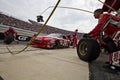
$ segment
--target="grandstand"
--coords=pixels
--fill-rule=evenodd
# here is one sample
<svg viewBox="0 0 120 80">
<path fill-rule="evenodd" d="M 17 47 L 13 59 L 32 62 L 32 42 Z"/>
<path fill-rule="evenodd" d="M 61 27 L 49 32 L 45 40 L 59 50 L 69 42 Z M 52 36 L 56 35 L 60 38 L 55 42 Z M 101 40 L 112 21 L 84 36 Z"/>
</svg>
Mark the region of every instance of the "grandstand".
<svg viewBox="0 0 120 80">
<path fill-rule="evenodd" d="M 1 23 L 0 27 L 1 27 L 5 26 L 3 27 L 10 26 L 11 26 L 17 29 L 19 28 L 19 30 L 23 30 L 23 32 L 27 32 L 25 31 L 29 32 L 27 31 L 32 32 L 30 31 L 34 32 L 37 32 L 40 28 L 42 24 L 35 21 L 29 19 L 28 21 L 30 22 L 23 21 L 15 18 L 11 16 L 6 15 L 1 12 L 0 13 L 0 25 Z M 46 25 L 46 26 L 42 32 L 44 34 L 57 33 L 70 34 L 68 33 L 73 34 L 73 32 L 71 31 L 64 30 L 49 26 L 50 25 Z M 81 33 L 78 33 L 78 38 L 82 37 L 81 36 Z"/>
</svg>

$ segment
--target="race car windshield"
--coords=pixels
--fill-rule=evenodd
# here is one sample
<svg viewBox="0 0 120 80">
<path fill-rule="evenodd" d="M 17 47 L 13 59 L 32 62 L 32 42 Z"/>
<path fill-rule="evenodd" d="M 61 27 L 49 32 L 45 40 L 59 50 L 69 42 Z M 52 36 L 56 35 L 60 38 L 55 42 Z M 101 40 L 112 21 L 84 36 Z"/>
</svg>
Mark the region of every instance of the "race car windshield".
<svg viewBox="0 0 120 80">
<path fill-rule="evenodd" d="M 54 37 L 61 37 L 61 34 L 56 34 L 55 33 L 51 34 L 47 35 L 47 36 Z"/>
</svg>

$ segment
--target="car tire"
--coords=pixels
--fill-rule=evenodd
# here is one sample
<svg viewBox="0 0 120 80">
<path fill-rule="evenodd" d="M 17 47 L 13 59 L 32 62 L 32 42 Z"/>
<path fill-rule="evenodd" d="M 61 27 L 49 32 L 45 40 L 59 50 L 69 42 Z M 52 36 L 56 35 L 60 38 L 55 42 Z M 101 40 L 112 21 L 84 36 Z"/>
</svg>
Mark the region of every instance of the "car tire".
<svg viewBox="0 0 120 80">
<path fill-rule="evenodd" d="M 7 44 L 9 44 L 13 42 L 14 40 L 14 35 L 12 34 L 8 34 L 5 38 L 4 42 Z"/>
<path fill-rule="evenodd" d="M 60 48 L 60 42 L 61 41 L 57 40 L 56 39 L 54 48 L 56 49 Z"/>
<path fill-rule="evenodd" d="M 89 62 L 95 60 L 99 57 L 100 51 L 100 47 L 97 41 L 93 39 L 89 39 L 86 38 L 82 39 L 81 39 L 78 44 L 77 49 L 77 54 L 80 59 L 84 61 L 88 61 Z"/>
</svg>

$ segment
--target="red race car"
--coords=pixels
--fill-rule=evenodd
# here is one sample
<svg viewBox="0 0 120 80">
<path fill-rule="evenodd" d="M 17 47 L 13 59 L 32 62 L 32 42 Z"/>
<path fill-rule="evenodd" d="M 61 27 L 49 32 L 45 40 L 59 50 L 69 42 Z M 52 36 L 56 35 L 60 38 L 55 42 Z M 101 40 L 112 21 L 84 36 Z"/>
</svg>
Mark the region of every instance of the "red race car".
<svg viewBox="0 0 120 80">
<path fill-rule="evenodd" d="M 56 33 L 52 33 L 46 36 L 37 36 L 34 41 L 33 41 L 31 45 L 35 47 L 45 48 L 48 49 L 61 48 L 68 48 L 70 44 L 70 40 L 68 40 L 66 36 L 64 34 Z"/>
</svg>

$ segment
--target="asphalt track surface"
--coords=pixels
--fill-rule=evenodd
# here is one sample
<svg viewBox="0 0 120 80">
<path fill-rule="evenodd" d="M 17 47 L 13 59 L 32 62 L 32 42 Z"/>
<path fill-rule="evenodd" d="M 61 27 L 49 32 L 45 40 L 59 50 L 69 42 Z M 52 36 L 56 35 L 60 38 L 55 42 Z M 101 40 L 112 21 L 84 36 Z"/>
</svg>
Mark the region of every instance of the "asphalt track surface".
<svg viewBox="0 0 120 80">
<path fill-rule="evenodd" d="M 98 59 L 90 63 L 89 64 L 90 78 L 90 80 L 120 80 L 120 70 L 118 71 L 119 70 L 115 71 L 108 68 L 105 68 L 107 64 L 104 62 L 108 61 L 108 54 L 104 53 L 101 53 Z"/>
<path fill-rule="evenodd" d="M 71 48 L 64 49 L 52 50 L 47 50 L 36 48 L 31 47 L 24 52 L 25 53 L 18 54 L 13 57 L 12 56 L 5 48 L 5 46 L 2 42 L 4 41 L 0 41 L 0 65 L 4 64 L 4 68 L 3 66 L 0 66 L 0 76 L 4 78 L 4 80 L 40 80 L 120 80 L 120 72 L 118 71 L 112 71 L 102 67 L 107 64 L 104 63 L 108 60 L 108 55 L 103 53 L 101 53 L 99 58 L 98 59 L 94 61 L 89 63 L 85 62 L 82 61 L 78 59 L 77 54 L 76 56 L 76 50 Z M 42 64 L 41 66 L 44 68 L 46 66 L 48 67 L 42 70 L 41 73 L 40 73 L 36 71 L 38 70 L 33 68 L 40 65 L 38 63 L 37 66 L 34 62 L 34 58 L 35 59 L 38 60 L 36 61 Z M 18 65 L 24 65 L 26 66 L 22 68 L 26 68 L 25 72 L 22 72 L 21 74 L 22 69 L 18 70 L 17 70 L 20 66 L 21 68 L 23 67 Z M 27 60 L 26 63 L 17 63 L 13 60 L 15 60 L 19 62 L 20 58 L 22 61 Z M 46 56 L 49 58 L 53 58 L 51 62 L 51 60 L 47 61 L 48 59 L 45 57 L 43 58 L 39 56 Z M 29 57 L 31 57 L 33 60 L 31 63 L 27 63 Z M 25 67 L 27 67 L 33 69 L 33 71 L 31 72 L 28 71 L 30 70 Z M 63 55 L 62 51 L 66 51 L 67 55 Z M 19 48 L 22 45 L 26 44 L 25 43 L 20 43 L 19 46 L 20 44 Z M 12 45 L 10 46 L 14 47 L 17 51 L 16 46 Z M 57 68 L 51 68 L 53 65 Z M 42 51 L 39 53 L 37 53 L 37 51 Z M 44 61 L 47 63 L 42 63 L 42 61 Z M 30 78 L 30 76 L 35 76 L 32 78 Z M 45 54 L 46 51 L 50 51 Z M 70 53 L 67 53 L 67 51 L 70 51 Z M 8 70 L 10 69 L 16 69 L 14 70 Z M 17 66 L 13 65 L 15 64 L 19 66 Z M 39 76 L 44 76 L 42 77 L 37 77 Z M 75 53 L 75 54 L 71 54 L 71 53 Z M 88 66 L 88 70 L 86 69 Z M 53 52 L 58 51 L 55 53 Z M 49 70 L 48 68 L 50 68 L 51 69 Z M 57 60 L 58 62 L 55 61 Z M 36 65 L 31 65 L 34 64 Z M 65 65 L 60 65 L 63 64 Z M 67 66 L 68 68 L 65 67 Z M 23 74 L 25 75 L 20 75 Z M 22 46 L 21 48 L 23 48 Z M 21 49 L 17 49 L 19 50 Z M 26 65 L 28 64 L 28 66 Z M 66 72 L 67 70 L 67 74 Z M 29 76 L 28 74 L 29 72 Z M 58 54 L 59 53 L 61 54 Z M 41 59 L 38 59 L 39 58 Z M 55 62 L 57 63 L 54 63 Z M 58 63 L 60 64 L 57 64 Z M 48 65 L 49 64 L 51 65 Z M 88 64 L 90 65 L 87 65 Z M 7 66 L 8 65 L 10 66 Z"/>
<path fill-rule="evenodd" d="M 19 54 L 15 55 L 11 55 L 6 48 L 6 45 L 1 42 L 0 47 L 0 76 L 6 80 L 89 80 L 89 74 L 88 63 L 85 62 L 78 59 L 76 52 L 76 50 L 77 49 L 73 48 L 58 49 L 50 50 L 37 48 L 31 47 L 28 48 L 23 52 Z M 18 51 L 22 49 L 25 46 L 24 43 L 20 44 L 22 43 L 16 44 L 17 43 L 12 43 L 9 47 L 13 52 Z"/>
</svg>

